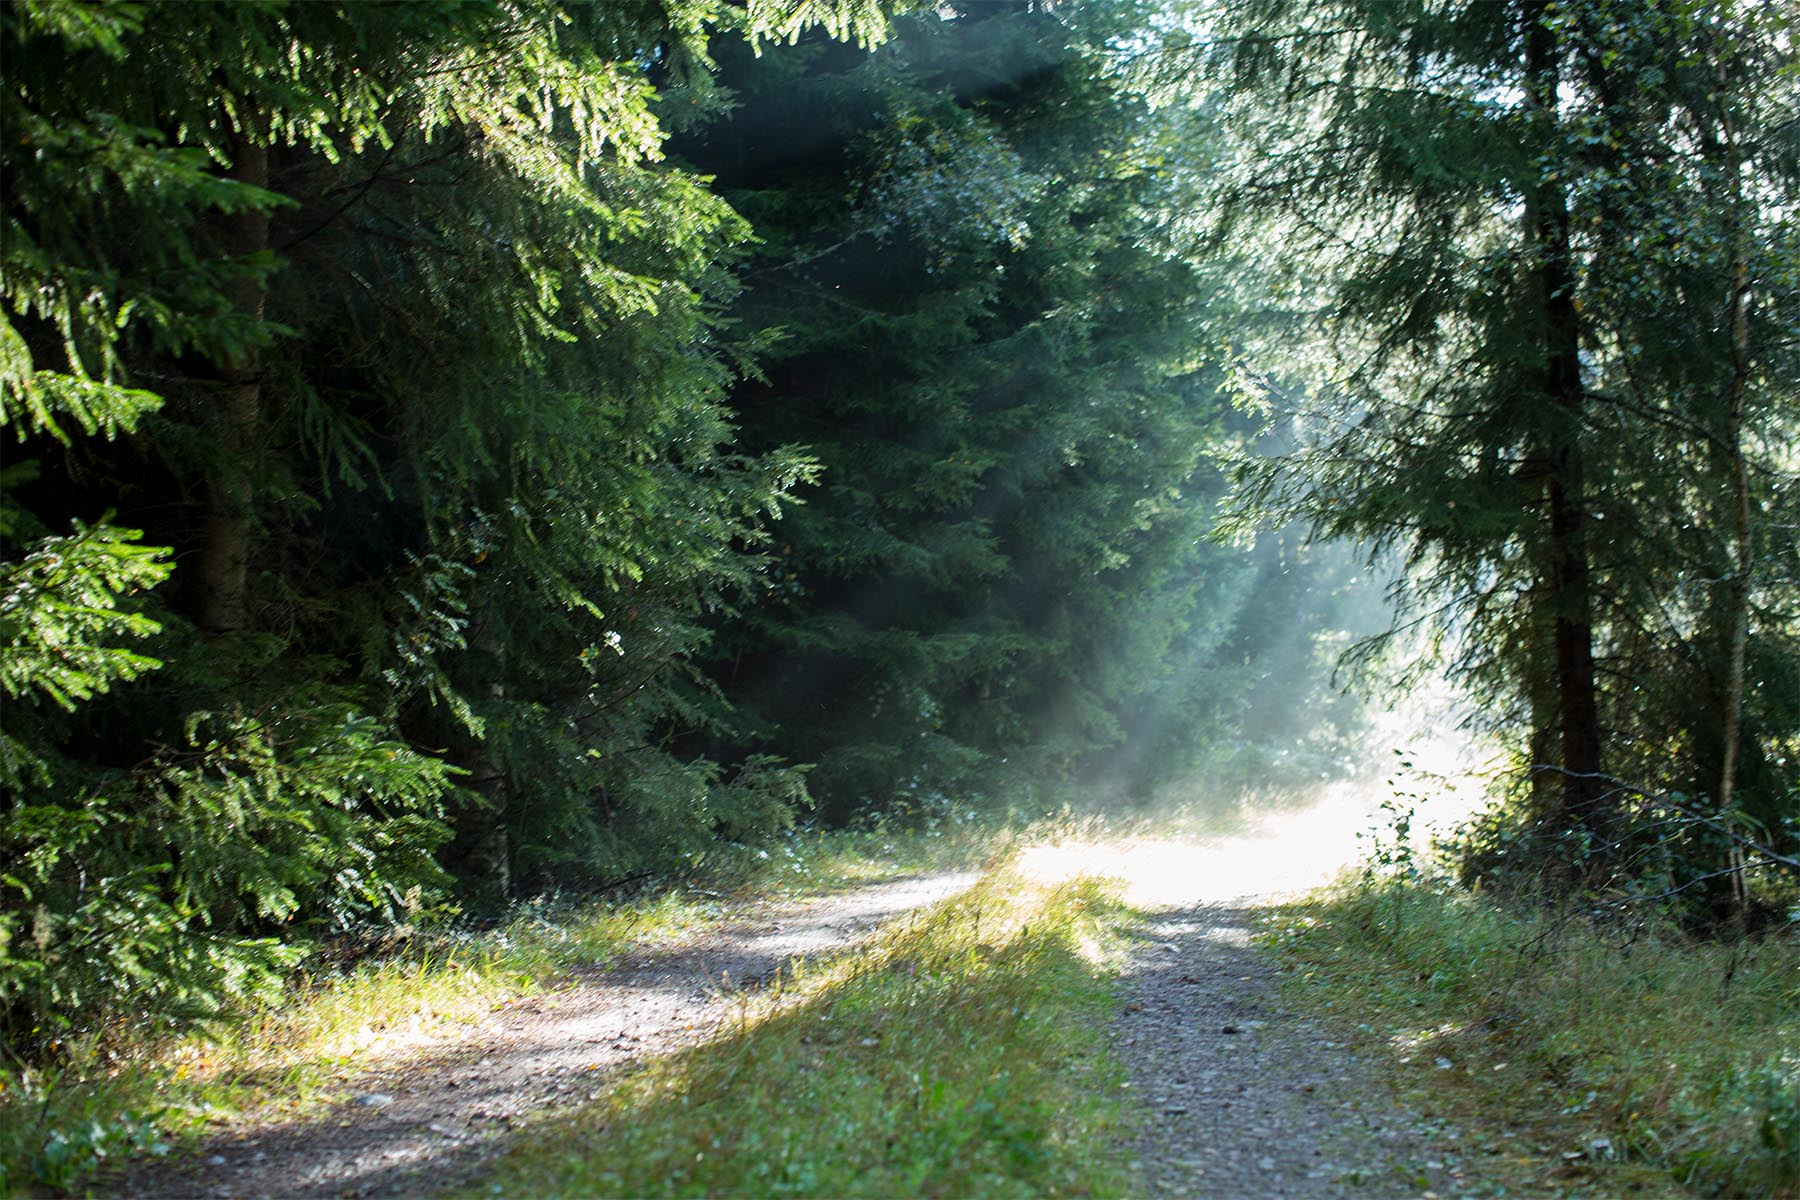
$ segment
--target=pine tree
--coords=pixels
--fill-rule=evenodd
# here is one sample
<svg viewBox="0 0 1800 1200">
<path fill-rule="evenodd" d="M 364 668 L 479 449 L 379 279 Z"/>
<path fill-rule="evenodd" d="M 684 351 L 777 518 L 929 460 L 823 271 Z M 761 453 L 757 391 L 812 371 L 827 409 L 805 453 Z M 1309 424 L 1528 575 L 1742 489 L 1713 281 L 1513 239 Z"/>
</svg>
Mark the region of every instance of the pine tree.
<svg viewBox="0 0 1800 1200">
<path fill-rule="evenodd" d="M 1250 505 L 1312 520 L 1318 529 L 1404 550 L 1415 601 L 1444 615 L 1456 668 L 1502 727 L 1520 730 L 1540 825 L 1565 838 L 1554 855 L 1577 871 L 1639 857 L 1625 830 L 1645 795 L 1701 783 L 1695 802 L 1718 799 L 1719 755 L 1703 745 L 1733 721 L 1720 614 L 1756 612 L 1746 643 L 1792 663 L 1794 616 L 1780 589 L 1791 539 L 1754 515 L 1789 500 L 1793 465 L 1776 448 L 1793 437 L 1793 313 L 1793 83 L 1780 6 L 1759 4 L 1439 3 L 1293 5 L 1281 0 L 1214 10 L 1203 41 L 1183 37 L 1145 63 L 1170 83 L 1203 77 L 1242 141 L 1238 168 L 1218 193 L 1221 240 L 1276 280 L 1274 296 L 1303 319 L 1311 362 L 1284 359 L 1323 401 L 1304 448 L 1255 480 Z M 1794 736 L 1792 704 L 1756 688 L 1759 731 L 1744 746 L 1778 747 Z M 1755 803 L 1767 828 L 1792 804 L 1792 781 L 1762 777 Z"/>
<path fill-rule="evenodd" d="M 742 711 L 736 751 L 767 746 L 814 765 L 808 783 L 829 814 L 930 812 L 977 792 L 999 797 L 1081 777 L 1144 791 L 1230 740 L 1225 726 L 1260 668 L 1223 669 L 1226 648 L 1244 649 L 1262 565 L 1205 539 L 1222 482 L 1217 455 L 1254 431 L 1218 397 L 1219 374 L 1206 368 L 1210 285 L 1165 224 L 1182 205 L 1161 122 L 1112 70 L 1114 46 L 1144 25 L 1149 10 L 1124 3 L 1048 11 L 1034 5 L 977 3 L 897 22 L 893 38 L 873 54 L 814 39 L 787 50 L 721 58 L 721 79 L 736 97 L 731 116 L 679 141 L 678 151 L 710 174 L 760 234 L 734 318 L 770 333 L 760 379 L 733 392 L 747 448 L 803 444 L 821 463 L 820 486 L 778 526 L 774 599 L 722 631 L 717 680 Z"/>
</svg>

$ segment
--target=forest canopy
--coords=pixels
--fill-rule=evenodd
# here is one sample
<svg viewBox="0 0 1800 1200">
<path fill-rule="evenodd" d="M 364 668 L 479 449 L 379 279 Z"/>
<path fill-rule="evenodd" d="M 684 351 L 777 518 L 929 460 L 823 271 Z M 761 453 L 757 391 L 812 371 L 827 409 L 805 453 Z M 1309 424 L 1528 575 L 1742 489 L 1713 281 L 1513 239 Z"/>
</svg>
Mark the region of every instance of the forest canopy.
<svg viewBox="0 0 1800 1200">
<path fill-rule="evenodd" d="M 1796 492 L 1800 117 L 1791 13 L 1770 3 L 978 1 L 917 8 L 860 0 L 147 4 L 30 0 L 0 7 L 5 242 L 0 247 L 0 689 L 0 1015 L 9 1044 L 39 1046 L 70 1020 L 189 1019 L 275 984 L 316 935 L 491 910 L 517 896 L 697 869 L 718 846 L 761 843 L 800 822 L 921 822 L 1316 777 L 1342 767 L 1351 712 L 1332 675 L 1384 585 L 1423 628 L 1515 757 L 1498 812 L 1464 847 L 1470 871 L 1690 893 L 1707 912 L 1750 906 L 1746 878 L 1795 865 L 1800 689 Z"/>
</svg>

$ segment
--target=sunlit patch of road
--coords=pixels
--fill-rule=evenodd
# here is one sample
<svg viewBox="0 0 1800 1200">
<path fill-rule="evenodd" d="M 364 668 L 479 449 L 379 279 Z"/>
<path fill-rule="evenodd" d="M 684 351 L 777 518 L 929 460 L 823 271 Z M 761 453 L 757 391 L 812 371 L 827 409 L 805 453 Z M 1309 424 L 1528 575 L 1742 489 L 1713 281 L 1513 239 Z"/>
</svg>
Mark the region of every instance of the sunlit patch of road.
<svg viewBox="0 0 1800 1200">
<path fill-rule="evenodd" d="M 1119 1148 L 1136 1176 L 1135 1194 L 1204 1198 L 1281 1197 L 1287 1200 L 1343 1200 L 1372 1186 L 1382 1194 L 1445 1194 L 1467 1182 L 1457 1165 L 1460 1133 L 1394 1102 L 1383 1063 L 1358 1052 L 1338 1031 L 1296 1010 L 1281 992 L 1279 963 L 1253 939 L 1257 908 L 1329 882 L 1378 847 L 1394 848 L 1393 816 L 1406 812 L 1413 846 L 1468 815 L 1481 796 L 1478 756 L 1451 713 L 1413 708 L 1377 724 L 1361 776 L 1327 784 L 1305 802 L 1246 804 L 1254 817 L 1238 832 L 1213 836 L 1112 837 L 1037 846 L 1024 853 L 1023 868 L 1046 884 L 1084 876 L 1111 877 L 1145 920 L 1103 963 L 1120 972 L 1119 1004 L 1111 1026 L 1137 1120 Z"/>
<path fill-rule="evenodd" d="M 1366 858 L 1377 845 L 1394 846 L 1393 817 L 1409 813 L 1411 846 L 1424 850 L 1434 835 L 1451 829 L 1481 807 L 1482 778 L 1494 766 L 1442 701 L 1428 705 L 1416 704 L 1384 714 L 1371 730 L 1369 764 L 1360 775 L 1321 786 L 1316 795 L 1254 812 L 1245 832 L 1208 838 L 1139 837 L 1058 842 L 1031 847 L 1023 853 L 1022 868 L 1031 878 L 1049 884 L 1087 875 L 1118 879 L 1126 902 L 1149 912 L 1231 901 L 1269 901 L 1320 887 Z"/>
</svg>

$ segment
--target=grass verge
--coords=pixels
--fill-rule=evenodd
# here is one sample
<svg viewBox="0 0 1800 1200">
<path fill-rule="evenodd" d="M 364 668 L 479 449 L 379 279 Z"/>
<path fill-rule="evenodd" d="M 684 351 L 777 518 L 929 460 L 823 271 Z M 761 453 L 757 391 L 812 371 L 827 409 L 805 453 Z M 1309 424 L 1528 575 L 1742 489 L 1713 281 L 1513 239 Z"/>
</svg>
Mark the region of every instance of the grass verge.
<svg viewBox="0 0 1800 1200">
<path fill-rule="evenodd" d="M 1678 1184 L 1704 1196 L 1800 1197 L 1800 942 L 1793 933 L 1729 945 L 1696 942 L 1667 927 L 1605 928 L 1564 915 L 1504 909 L 1475 894 L 1429 883 L 1367 878 L 1265 914 L 1262 937 L 1285 960 L 1295 995 L 1348 1029 L 1359 1029 L 1371 1052 L 1386 1056 L 1412 1105 L 1487 1131 L 1471 1142 L 1472 1175 L 1486 1179 L 1489 1194 L 1622 1196 L 1677 1192 Z"/>
<path fill-rule="evenodd" d="M 963 895 L 897 923 L 867 946 L 825 962 L 796 963 L 778 984 L 742 1000 L 724 1035 L 691 1051 L 649 1062 L 577 1113 L 545 1120 L 526 1133 L 492 1174 L 466 1186 L 466 1195 L 957 1196 L 1117 1195 L 1128 1184 L 1109 1148 L 1123 1119 L 1117 1067 L 1106 1054 L 1104 1034 L 1112 1003 L 1108 947 L 1126 913 L 1096 882 L 1041 886 L 1003 868 Z"/>
<path fill-rule="evenodd" d="M 52 1062 L 0 1065 L 0 1196 L 80 1189 L 85 1181 L 130 1157 L 161 1154 L 210 1130 L 255 1116 L 296 1115 L 340 1097 L 358 1073 L 378 1058 L 407 1052 L 539 988 L 575 966 L 602 963 L 635 946 L 672 940 L 721 920 L 745 900 L 832 891 L 861 883 L 988 861 L 1019 835 L 953 821 L 922 831 L 800 832 L 763 848 L 728 848 L 687 882 L 606 900 L 540 900 L 520 906 L 506 922 L 487 930 L 419 933 L 349 965 L 320 949 L 277 1003 L 234 1011 L 180 1036 L 110 1028 L 69 1037 Z"/>
</svg>

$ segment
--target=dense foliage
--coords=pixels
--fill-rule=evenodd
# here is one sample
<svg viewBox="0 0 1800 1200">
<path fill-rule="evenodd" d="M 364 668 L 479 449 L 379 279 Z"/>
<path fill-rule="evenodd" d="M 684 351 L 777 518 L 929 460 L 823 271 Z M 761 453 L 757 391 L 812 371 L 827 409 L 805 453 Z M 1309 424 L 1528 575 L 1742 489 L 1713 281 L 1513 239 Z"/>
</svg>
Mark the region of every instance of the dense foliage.
<svg viewBox="0 0 1800 1200">
<path fill-rule="evenodd" d="M 824 468 L 820 488 L 776 528 L 776 593 L 723 639 L 717 679 L 739 709 L 740 747 L 770 740 L 787 756 L 815 764 L 809 786 L 830 812 L 931 810 L 978 793 L 1044 795 L 1071 779 L 1140 794 L 1253 746 L 1304 743 L 1318 713 L 1282 727 L 1308 690 L 1257 698 L 1255 685 L 1282 649 L 1334 624 L 1331 571 L 1305 569 L 1267 543 L 1259 554 L 1206 541 L 1225 484 L 1219 458 L 1256 431 L 1221 395 L 1218 288 L 1166 220 L 1198 200 L 1170 159 L 1207 151 L 1181 142 L 1182 114 L 1153 112 L 1112 67 L 1113 47 L 1150 19 L 1148 5 L 1091 5 L 1065 11 L 984 1 L 900 22 L 878 55 L 811 38 L 787 54 L 722 58 L 721 80 L 736 96 L 733 112 L 677 146 L 708 172 L 759 233 L 734 317 L 770 334 L 759 373 L 732 393 L 745 445 L 761 452 L 803 441 Z"/>
<path fill-rule="evenodd" d="M 664 167 L 646 53 L 675 81 L 704 72 L 707 7 L 473 3 L 448 5 L 9 5 L 0 13 L 6 65 L 5 420 L 15 446 L 7 464 L 5 628 L 4 1003 L 9 1039 L 33 1042 L 75 1017 L 193 1012 L 276 978 L 292 926 L 411 921 L 444 902 L 451 866 L 468 887 L 504 890 L 512 869 L 604 871 L 698 853 L 716 833 L 780 826 L 804 792 L 797 776 L 753 759 L 732 772 L 661 753 L 651 731 L 691 702 L 683 665 L 703 640 L 702 617 L 733 602 L 757 574 L 759 525 L 812 466 L 798 453 L 736 454 L 722 397 L 730 360 L 712 332 L 744 223 L 690 174 Z M 769 7 L 750 33 L 778 32 L 799 13 Z M 876 29 L 841 5 L 843 31 Z"/>
<path fill-rule="evenodd" d="M 1259 520 L 1276 511 L 1407 556 L 1401 592 L 1414 611 L 1437 614 L 1449 665 L 1518 748 L 1522 801 L 1472 846 L 1478 870 L 1506 866 L 1693 893 L 1722 906 L 1747 861 L 1790 867 L 1800 833 L 1800 598 L 1795 512 L 1800 405 L 1800 98 L 1790 6 L 1756 0 L 1651 4 L 1260 0 L 1212 10 L 1204 43 L 1179 30 L 1147 68 L 1168 83 L 1208 78 L 1217 119 L 1242 145 L 1216 183 L 1219 231 L 1290 319 L 1251 333 L 1245 376 L 1304 412 L 1301 448 L 1253 474 L 1244 502 Z M 1307 381 L 1311 393 L 1281 395 L 1269 371 Z"/>
<path fill-rule="evenodd" d="M 9 445 L 0 518 L 6 724 L 0 739 L 0 1013 L 9 1043 L 32 1050 L 121 1018 L 190 1018 L 277 983 L 313 932 L 421 922 L 543 886 L 582 886 L 691 867 L 718 845 L 783 830 L 820 794 L 830 818 L 895 817 L 970 797 L 1042 800 L 1044 783 L 1104 777 L 1141 792 L 1240 737 L 1230 719 L 1268 690 L 1269 663 L 1313 644 L 1310 620 L 1268 627 L 1257 606 L 1333 602 L 1279 538 L 1250 554 L 1204 540 L 1224 484 L 1217 460 L 1256 432 L 1217 395 L 1206 279 L 1162 218 L 1193 199 L 1163 163 L 1177 139 L 1111 67 L 1117 42 L 1149 17 L 1137 6 L 947 5 L 888 27 L 872 5 L 460 1 L 452 4 L 11 4 L 0 10 L 5 65 L 4 419 Z"/>
</svg>

